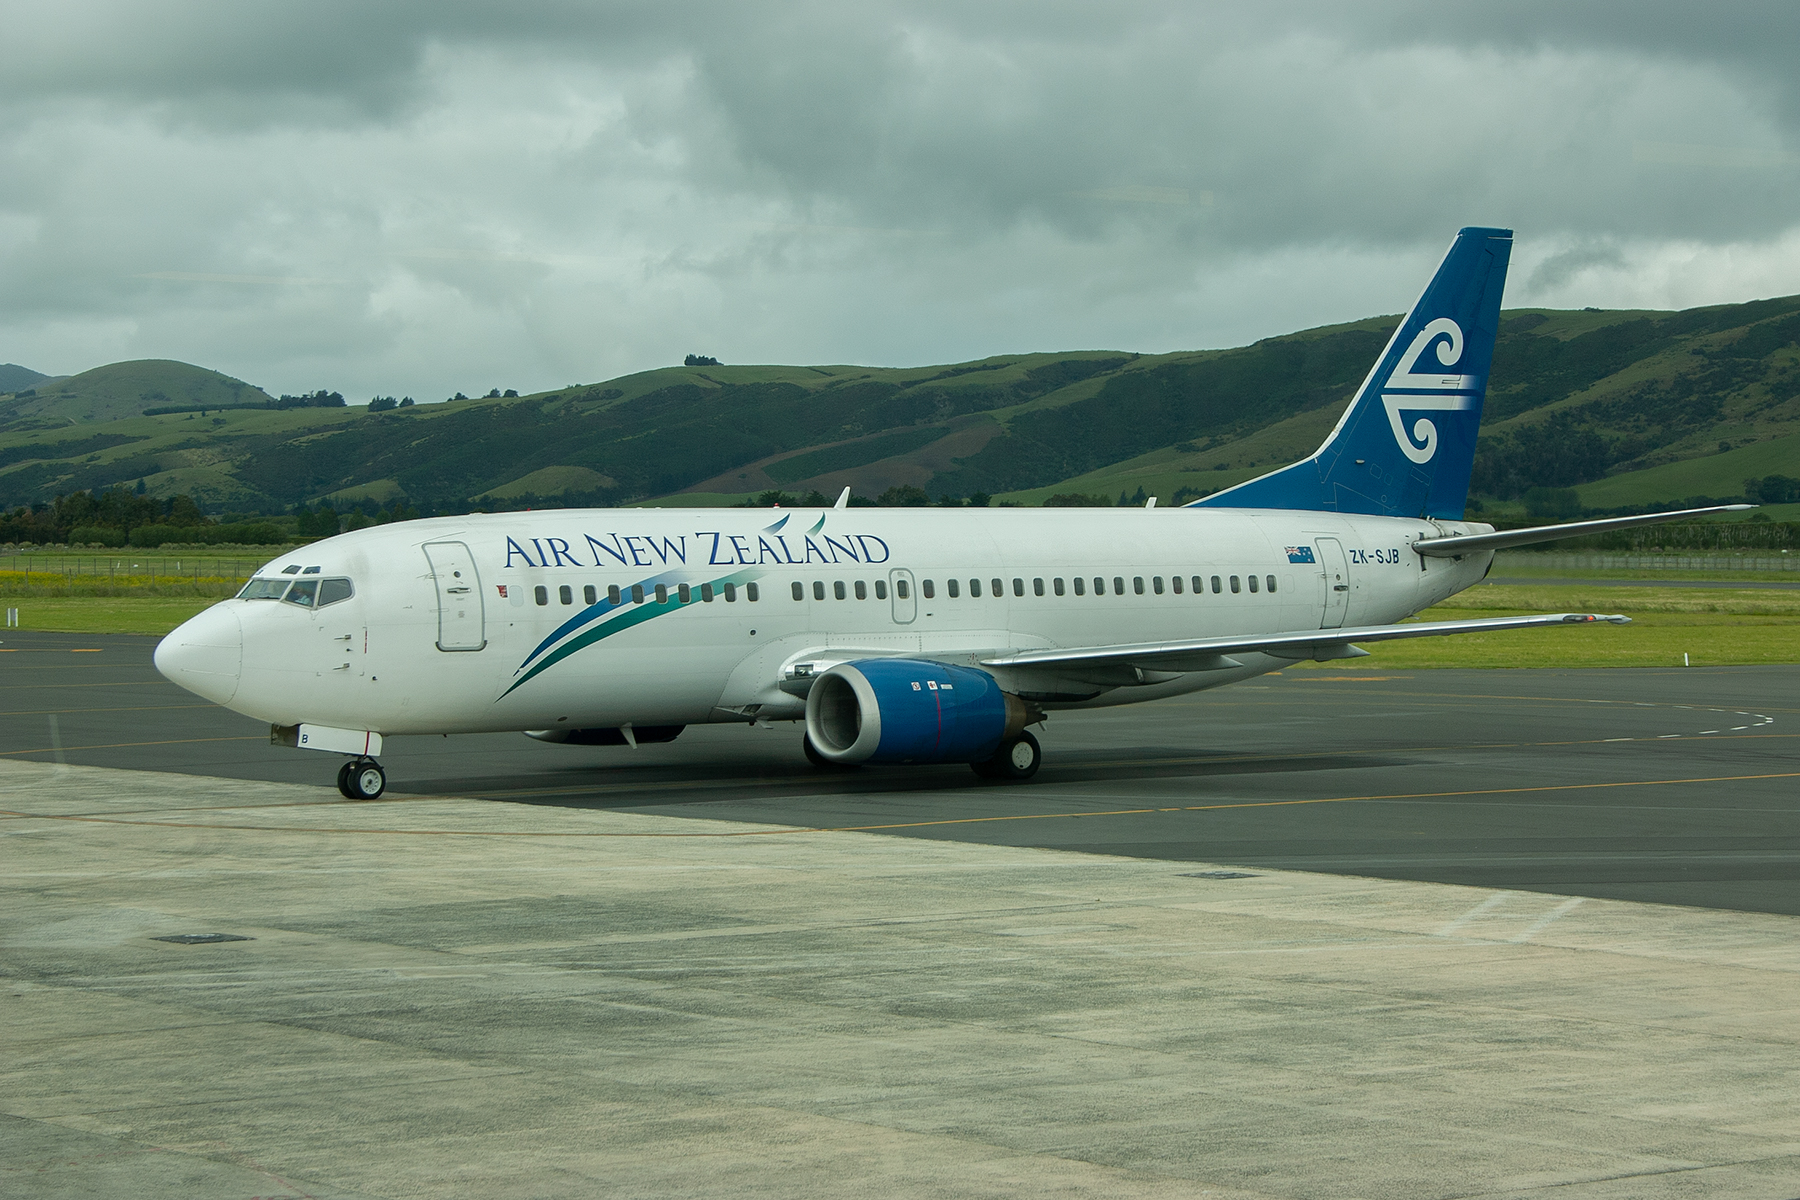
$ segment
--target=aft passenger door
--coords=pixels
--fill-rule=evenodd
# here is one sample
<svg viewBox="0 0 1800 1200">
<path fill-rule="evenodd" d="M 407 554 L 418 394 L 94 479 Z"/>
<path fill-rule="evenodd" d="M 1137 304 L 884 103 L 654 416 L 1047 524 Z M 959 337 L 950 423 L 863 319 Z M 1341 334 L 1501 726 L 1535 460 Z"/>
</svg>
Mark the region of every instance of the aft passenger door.
<svg viewBox="0 0 1800 1200">
<path fill-rule="evenodd" d="M 446 541 L 425 544 L 423 548 L 432 570 L 438 601 L 438 629 L 437 648 L 441 651 L 480 651 L 485 647 L 484 600 L 473 558 L 465 543 Z"/>
<path fill-rule="evenodd" d="M 911 571 L 903 569 L 894 569 L 889 574 L 893 619 L 896 624 L 911 624 L 916 618 L 917 602 L 914 590 L 915 584 Z"/>
<path fill-rule="evenodd" d="M 1325 587 L 1322 628 L 1341 628 L 1347 612 L 1350 585 L 1347 556 L 1338 539 L 1330 537 L 1316 537 L 1315 541 L 1318 547 Z"/>
</svg>

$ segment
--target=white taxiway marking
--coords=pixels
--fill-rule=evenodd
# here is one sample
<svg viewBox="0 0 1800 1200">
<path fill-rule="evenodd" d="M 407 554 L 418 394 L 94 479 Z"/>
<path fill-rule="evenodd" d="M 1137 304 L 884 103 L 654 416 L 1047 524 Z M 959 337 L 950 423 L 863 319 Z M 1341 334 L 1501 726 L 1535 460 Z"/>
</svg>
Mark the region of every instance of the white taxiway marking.
<svg viewBox="0 0 1800 1200">
<path fill-rule="evenodd" d="M 1435 936 L 1443 937 L 1452 935 L 1466 925 L 1491 910 L 1505 903 L 1514 893 L 1504 891 L 1496 893 L 1461 916 L 1439 929 Z"/>
<path fill-rule="evenodd" d="M 1523 931 L 1510 940 L 1515 943 L 1524 942 L 1583 903 L 1585 897 L 1575 897 L 1565 901 L 1550 912 L 1531 924 Z"/>
</svg>

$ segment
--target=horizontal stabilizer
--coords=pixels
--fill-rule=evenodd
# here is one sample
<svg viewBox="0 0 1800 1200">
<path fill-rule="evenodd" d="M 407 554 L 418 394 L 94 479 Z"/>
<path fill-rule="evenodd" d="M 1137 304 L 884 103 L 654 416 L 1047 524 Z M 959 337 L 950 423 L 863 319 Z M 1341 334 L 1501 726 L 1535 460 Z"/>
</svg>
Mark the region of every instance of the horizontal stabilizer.
<svg viewBox="0 0 1800 1200">
<path fill-rule="evenodd" d="M 1629 624 L 1629 618 L 1621 615 L 1561 613 L 1528 616 L 1309 630 L 1288 633 L 1065 649 L 1032 650 L 980 660 L 984 666 L 1016 668 L 1047 667 L 1069 668 L 1084 665 L 1119 665 L 1159 671 L 1181 672 L 1217 669 L 1219 657 L 1242 653 L 1263 653 L 1285 658 L 1329 660 L 1352 656 L 1342 652 L 1350 643 L 1382 641 L 1564 625 L 1600 623 Z"/>
<path fill-rule="evenodd" d="M 1480 534 L 1459 535 L 1419 540 L 1412 545 L 1418 554 L 1434 557 L 1455 557 L 1478 551 L 1494 550 L 1665 522 L 1685 518 L 1729 512 L 1745 511 L 1759 506 L 1750 504 L 1733 504 L 1619 518 L 1614 518 Z"/>
</svg>

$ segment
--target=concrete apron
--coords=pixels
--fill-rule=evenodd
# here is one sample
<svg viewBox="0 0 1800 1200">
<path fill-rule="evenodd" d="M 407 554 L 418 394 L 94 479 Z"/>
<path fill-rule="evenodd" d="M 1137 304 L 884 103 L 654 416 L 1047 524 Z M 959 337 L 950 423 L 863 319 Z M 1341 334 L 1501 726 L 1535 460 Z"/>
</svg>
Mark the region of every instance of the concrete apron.
<svg viewBox="0 0 1800 1200">
<path fill-rule="evenodd" d="M 1251 878 L 1208 878 L 1202 865 L 433 797 L 349 803 L 327 788 L 25 763 L 0 763 L 0 1005 L 0 1193 L 10 1196 L 791 1195 L 1442 1197 L 1793 1197 L 1800 1186 L 1800 923 L 1783 917 L 1255 869 Z M 182 945 L 153 938 L 218 932 L 251 940 Z"/>
</svg>

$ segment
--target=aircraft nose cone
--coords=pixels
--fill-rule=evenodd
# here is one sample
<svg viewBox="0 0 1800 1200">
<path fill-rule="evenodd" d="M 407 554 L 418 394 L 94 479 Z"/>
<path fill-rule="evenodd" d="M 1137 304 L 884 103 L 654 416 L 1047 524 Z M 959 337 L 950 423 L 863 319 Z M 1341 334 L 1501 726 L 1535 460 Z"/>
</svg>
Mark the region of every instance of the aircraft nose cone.
<svg viewBox="0 0 1800 1200">
<path fill-rule="evenodd" d="M 220 604 L 208 609 L 181 625 L 158 644 L 153 657 L 154 664 L 164 678 L 214 703 L 225 704 L 234 696 L 239 684 L 242 653 L 242 630 L 235 608 L 229 604 Z"/>
</svg>

